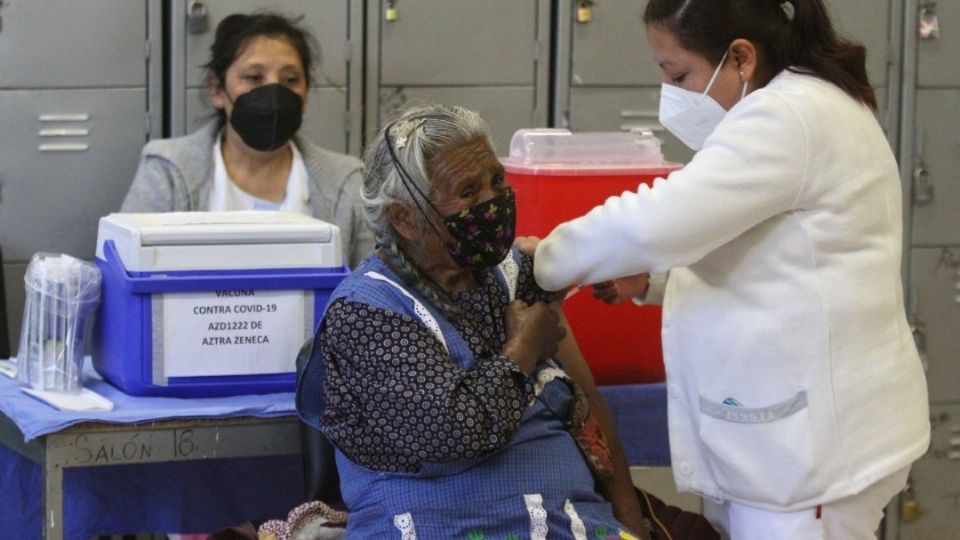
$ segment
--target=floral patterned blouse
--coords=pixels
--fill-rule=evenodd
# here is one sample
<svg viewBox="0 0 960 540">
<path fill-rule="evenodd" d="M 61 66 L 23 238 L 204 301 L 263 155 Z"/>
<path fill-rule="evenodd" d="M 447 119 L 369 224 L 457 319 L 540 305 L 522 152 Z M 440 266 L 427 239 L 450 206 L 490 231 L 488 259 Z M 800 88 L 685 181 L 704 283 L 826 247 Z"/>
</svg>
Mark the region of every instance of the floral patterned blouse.
<svg viewBox="0 0 960 540">
<path fill-rule="evenodd" d="M 327 364 L 325 385 L 326 407 L 323 413 L 324 433 L 354 462 L 374 470 L 394 472 L 418 472 L 422 460 L 436 463 L 483 456 L 505 445 L 517 429 L 523 413 L 533 397 L 533 385 L 512 360 L 500 353 L 505 343 L 505 311 L 510 300 L 492 272 L 486 272 L 479 288 L 451 295 L 463 314 L 452 322 L 476 358 L 469 370 L 457 366 L 437 339 L 420 321 L 391 311 L 339 298 L 328 307 L 319 336 Z M 520 266 L 516 298 L 526 302 L 553 301 L 556 295 L 540 289 L 533 279 L 531 258 L 523 256 Z"/>
</svg>

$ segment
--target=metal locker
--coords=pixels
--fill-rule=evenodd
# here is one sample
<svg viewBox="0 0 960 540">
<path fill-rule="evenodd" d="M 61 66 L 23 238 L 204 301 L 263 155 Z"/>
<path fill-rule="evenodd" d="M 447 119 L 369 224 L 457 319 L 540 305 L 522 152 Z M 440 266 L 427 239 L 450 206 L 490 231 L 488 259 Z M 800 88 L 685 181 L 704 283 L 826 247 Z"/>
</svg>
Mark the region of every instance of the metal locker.
<svg viewBox="0 0 960 540">
<path fill-rule="evenodd" d="M 648 45 L 642 15 L 647 2 L 632 0 L 607 0 L 583 7 L 578 0 L 560 0 L 558 6 L 555 84 L 554 125 L 576 131 L 614 131 L 642 127 L 652 130 L 662 142 L 665 157 L 672 162 L 688 162 L 694 153 L 660 125 L 658 118 L 661 76 Z M 590 17 L 585 22 L 580 9 L 590 7 Z"/>
<path fill-rule="evenodd" d="M 547 114 L 550 32 L 550 2 L 546 0 L 523 2 L 504 0 L 477 2 L 466 0 L 367 0 L 367 50 L 365 139 L 369 140 L 400 111 L 413 105 L 437 102 L 459 105 L 479 111 L 488 124 L 494 144 L 500 154 L 506 154 L 513 134 L 517 129 L 547 126 Z"/>
<path fill-rule="evenodd" d="M 640 119 L 661 136 L 666 157 L 672 161 L 686 162 L 693 153 L 659 125 L 657 118 L 658 102 L 651 104 L 644 95 L 659 94 L 660 74 L 647 44 L 642 16 L 646 3 L 632 0 L 606 0 L 589 6 L 591 15 L 585 23 L 579 15 L 582 7 L 577 0 L 560 0 L 557 34 L 556 102 L 553 114 L 556 125 L 578 131 L 627 129 L 638 124 Z M 868 48 L 868 70 L 878 90 L 879 117 L 891 141 L 896 140 L 897 108 L 888 104 L 897 98 L 886 89 L 897 70 L 888 68 L 889 52 L 893 46 L 891 27 L 891 3 L 885 2 L 879 10 L 875 0 L 830 0 L 836 24 L 844 33 L 861 42 Z"/>
<path fill-rule="evenodd" d="M 905 188 L 905 245 L 912 246 L 904 270 L 908 279 L 911 322 L 926 365 L 931 404 L 932 443 L 928 453 L 914 464 L 911 474 L 911 488 L 899 497 L 887 536 L 908 540 L 916 538 L 960 539 L 960 433 L 960 345 L 956 332 L 960 323 L 960 218 L 956 209 L 960 200 L 960 189 L 957 185 L 957 172 L 960 168 L 960 139 L 956 132 L 960 99 L 960 71 L 955 58 L 958 42 L 948 23 L 960 22 L 960 10 L 955 2 L 933 2 L 925 0 L 907 0 L 903 9 L 902 32 L 903 40 L 901 98 L 902 132 L 900 142 L 901 177 Z"/>
<path fill-rule="evenodd" d="M 509 144 L 515 131 L 536 124 L 537 120 L 533 114 L 534 97 L 532 88 L 488 87 L 404 87 L 381 89 L 379 115 L 386 122 L 396 117 L 405 109 L 416 104 L 437 103 L 456 104 L 478 112 L 487 124 L 489 134 L 497 155 L 506 156 L 509 152 Z"/>
<path fill-rule="evenodd" d="M 953 0 L 942 0 L 937 2 L 928 0 L 917 0 L 919 26 L 927 29 L 925 37 L 920 39 L 918 45 L 918 84 L 922 87 L 960 87 L 960 62 L 957 57 L 960 52 L 960 3 Z M 938 29 L 934 34 L 933 28 Z"/>
<path fill-rule="evenodd" d="M 39 88 L 144 86 L 146 82 L 145 58 L 148 53 L 145 37 L 148 4 L 146 0 L 42 0 L 14 1 L 6 0 L 0 7 L 1 26 L 0 31 L 0 88 Z"/>
<path fill-rule="evenodd" d="M 878 119 L 893 147 L 899 135 L 899 69 L 900 55 L 896 53 L 901 48 L 900 34 L 893 29 L 899 26 L 899 14 L 893 11 L 893 2 L 883 1 L 878 4 L 877 0 L 826 0 L 832 21 L 838 34 L 861 44 L 867 49 L 866 66 L 869 79 L 876 92 L 878 107 Z"/>
<path fill-rule="evenodd" d="M 912 466 L 908 488 L 890 508 L 897 510 L 899 515 L 899 538 L 905 540 L 960 540 L 960 470 L 960 404 L 931 406 L 931 443 L 929 452 Z"/>
<path fill-rule="evenodd" d="M 536 42 L 542 11 L 548 11 L 550 5 L 544 1 L 486 0 L 479 2 L 472 0 L 369 0 L 368 5 L 368 19 L 379 40 L 379 79 L 382 86 L 494 85 L 531 86 L 537 81 L 534 66 L 535 55 L 539 52 Z M 387 20 L 386 11 L 392 3 L 396 16 L 395 20 Z M 545 55 L 544 63 L 550 59 Z"/>
<path fill-rule="evenodd" d="M 614 1 L 605 1 L 591 7 L 592 16 L 589 21 L 581 22 L 577 18 L 578 1 L 569 8 L 561 11 L 562 18 L 567 16 L 570 28 L 571 36 L 571 68 L 570 85 L 575 86 L 660 86 L 661 77 L 647 42 L 646 31 L 642 18 L 647 1 Z"/>
<path fill-rule="evenodd" d="M 886 87 L 889 79 L 888 65 L 892 63 L 893 46 L 891 28 L 891 3 L 887 1 L 879 2 L 875 0 L 826 0 L 831 17 L 839 34 L 862 44 L 868 51 L 866 62 L 869 80 L 874 87 Z"/>
<path fill-rule="evenodd" d="M 0 2 L 0 237 L 6 257 L 4 268 L 12 350 L 16 351 L 24 294 L 22 279 L 29 259 L 37 251 L 63 252 L 87 259 L 93 258 L 98 217 L 117 209 L 132 179 L 140 149 L 149 136 L 159 134 L 162 95 L 160 90 L 161 26 L 160 0 L 53 0 L 7 1 Z"/>
<path fill-rule="evenodd" d="M 926 366 L 930 401 L 935 402 L 957 401 L 960 387 L 960 342 L 957 338 L 957 330 L 960 326 L 960 245 L 915 249 L 911 253 L 912 299 L 910 309 L 911 322 L 914 326 L 918 344 Z"/>
<path fill-rule="evenodd" d="M 171 56 L 170 73 L 171 99 L 169 115 L 171 136 L 177 136 L 192 132 L 212 116 L 205 85 L 205 71 L 202 67 L 208 59 L 216 27 L 223 18 L 234 13 L 249 13 L 266 9 L 291 17 L 303 17 L 302 25 L 315 37 L 319 49 L 313 74 L 313 83 L 302 130 L 311 140 L 331 150 L 359 155 L 361 145 L 362 104 L 361 93 L 362 67 L 362 0 L 347 0 L 318 2 L 314 0 L 174 0 L 171 5 Z"/>
<path fill-rule="evenodd" d="M 921 89 L 917 91 L 917 115 L 914 132 L 914 146 L 916 154 L 912 173 L 913 191 L 913 243 L 922 245 L 933 244 L 960 244 L 960 168 L 960 133 L 956 130 L 960 116 L 960 88 L 947 89 Z"/>
<path fill-rule="evenodd" d="M 627 131 L 634 128 L 643 128 L 651 130 L 662 142 L 662 150 L 667 160 L 682 163 L 688 162 L 694 153 L 659 124 L 658 118 L 660 87 L 575 87 L 571 89 L 570 102 L 570 124 L 578 131 Z"/>
<path fill-rule="evenodd" d="M 118 209 L 133 177 L 140 151 L 146 139 L 145 110 L 146 91 L 142 88 L 111 88 L 105 89 L 31 90 L 0 90 L 0 108 L 4 116 L 0 129 L 0 179 L 4 183 L 0 205 L 0 240 L 6 257 L 12 261 L 26 261 L 37 251 L 61 252 L 88 259 L 94 255 L 97 223 L 100 217 Z"/>
</svg>

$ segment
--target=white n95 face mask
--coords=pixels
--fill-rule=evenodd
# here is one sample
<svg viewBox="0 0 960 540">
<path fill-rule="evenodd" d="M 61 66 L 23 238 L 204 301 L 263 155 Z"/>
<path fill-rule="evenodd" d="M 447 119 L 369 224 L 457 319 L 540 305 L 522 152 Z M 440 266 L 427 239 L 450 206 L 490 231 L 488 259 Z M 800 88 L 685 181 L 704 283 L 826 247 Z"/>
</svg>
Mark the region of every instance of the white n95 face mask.
<svg viewBox="0 0 960 540">
<path fill-rule="evenodd" d="M 726 51 L 702 94 L 664 83 L 661 88 L 659 114 L 659 120 L 661 124 L 694 151 L 701 150 L 705 140 L 714 130 L 728 112 L 708 94 L 714 83 L 727 56 Z"/>
</svg>

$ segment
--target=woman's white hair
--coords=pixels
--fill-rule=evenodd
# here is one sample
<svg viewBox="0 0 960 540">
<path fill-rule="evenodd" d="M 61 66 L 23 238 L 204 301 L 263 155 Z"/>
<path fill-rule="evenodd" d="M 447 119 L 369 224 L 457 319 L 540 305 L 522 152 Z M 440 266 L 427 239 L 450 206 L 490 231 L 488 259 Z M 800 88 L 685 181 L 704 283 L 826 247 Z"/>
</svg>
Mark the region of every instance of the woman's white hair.
<svg viewBox="0 0 960 540">
<path fill-rule="evenodd" d="M 458 106 L 436 105 L 427 105 L 409 109 L 380 132 L 370 144 L 365 155 L 364 187 L 362 198 L 364 214 L 377 240 L 397 237 L 386 215 L 386 209 L 391 203 L 418 204 L 428 211 L 428 202 L 420 198 L 420 193 L 430 196 L 432 181 L 428 176 L 427 161 L 444 151 L 461 147 L 480 138 L 487 139 L 486 126 L 477 113 Z M 414 185 L 406 186 L 387 144 L 392 142 L 393 152 Z M 416 194 L 416 201 L 410 193 Z"/>
<path fill-rule="evenodd" d="M 441 153 L 462 147 L 479 139 L 489 140 L 485 123 L 477 113 L 458 106 L 433 104 L 408 109 L 396 120 L 385 127 L 369 145 L 365 154 L 364 183 L 362 203 L 365 216 L 377 243 L 378 248 L 404 280 L 448 314 L 455 314 L 458 310 L 449 300 L 446 294 L 415 268 L 404 254 L 408 249 L 390 222 L 386 209 L 396 202 L 416 209 L 425 230 L 428 217 L 422 213 L 431 211 L 430 201 L 425 199 L 432 193 L 432 182 L 426 163 Z M 403 177 L 400 167 L 406 172 L 407 178 Z"/>
</svg>

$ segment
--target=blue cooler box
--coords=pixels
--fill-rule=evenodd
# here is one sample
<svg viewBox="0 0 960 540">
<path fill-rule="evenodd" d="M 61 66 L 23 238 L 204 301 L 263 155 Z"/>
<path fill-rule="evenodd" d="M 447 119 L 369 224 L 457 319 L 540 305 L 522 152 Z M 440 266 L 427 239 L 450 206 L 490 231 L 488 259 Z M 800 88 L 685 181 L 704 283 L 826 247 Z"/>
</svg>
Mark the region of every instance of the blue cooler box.
<svg viewBox="0 0 960 540">
<path fill-rule="evenodd" d="M 94 335 L 93 365 L 104 378 L 131 395 L 182 397 L 205 397 L 294 391 L 296 379 L 295 358 L 303 342 L 314 334 L 333 289 L 349 272 L 343 260 L 338 227 L 322 221 L 288 212 L 194 212 L 147 214 L 112 214 L 99 220 L 96 262 L 102 272 L 102 298 Z"/>
</svg>

